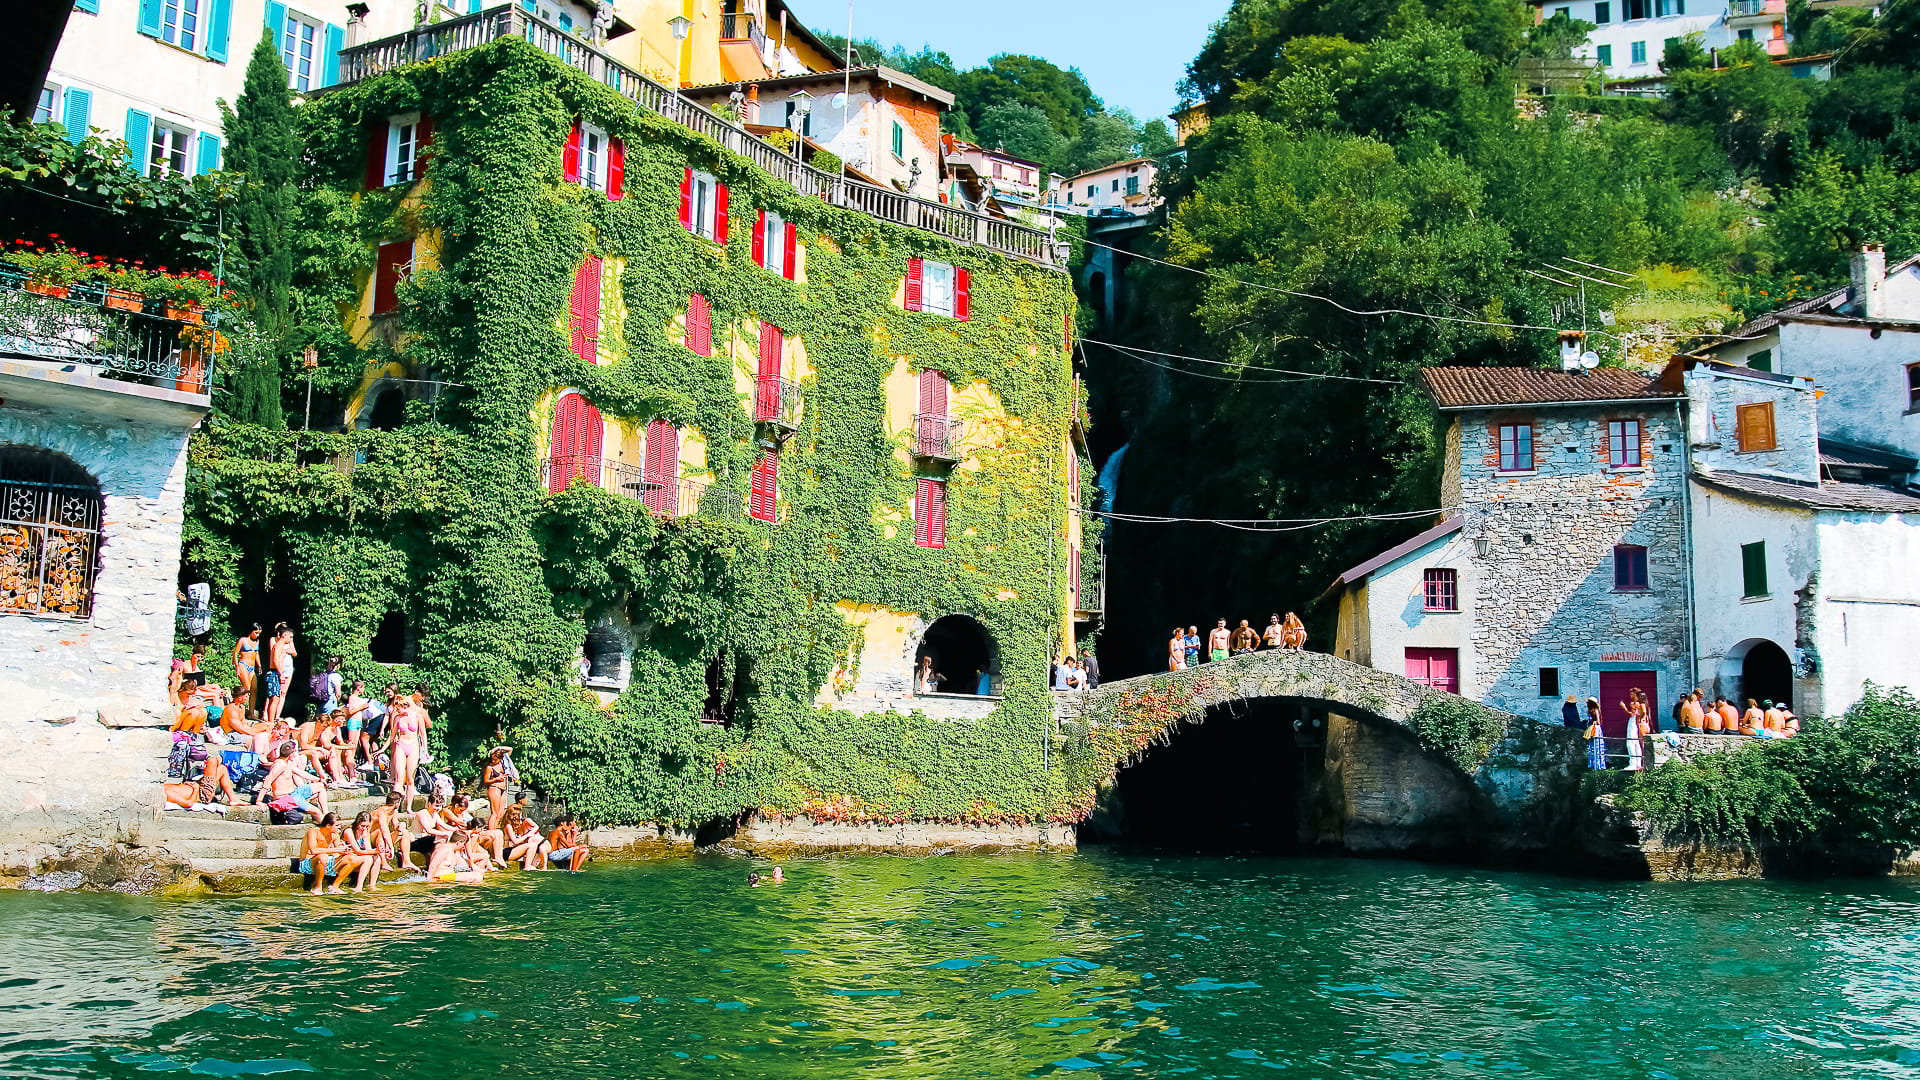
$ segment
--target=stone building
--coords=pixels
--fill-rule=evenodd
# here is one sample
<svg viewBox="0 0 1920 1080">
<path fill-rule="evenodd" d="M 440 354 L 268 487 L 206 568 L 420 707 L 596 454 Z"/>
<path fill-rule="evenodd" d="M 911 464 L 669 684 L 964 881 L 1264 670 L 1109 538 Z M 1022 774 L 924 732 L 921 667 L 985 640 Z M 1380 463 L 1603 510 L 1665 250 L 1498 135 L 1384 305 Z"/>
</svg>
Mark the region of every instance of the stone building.
<svg viewBox="0 0 1920 1080">
<path fill-rule="evenodd" d="M 1639 688 L 1661 708 L 1690 685 L 1685 446 L 1680 393 L 1646 375 L 1627 371 L 1565 373 L 1523 368 L 1440 368 L 1420 373 L 1443 423 L 1441 501 L 1449 517 L 1435 528 L 1346 572 L 1333 583 L 1341 596 L 1336 654 L 1519 714 L 1557 719 L 1564 695 L 1601 698 L 1610 727 L 1625 728 L 1619 704 Z"/>
<path fill-rule="evenodd" d="M 179 362 L 180 323 L 144 315 L 117 315 L 100 309 L 100 299 L 38 295 L 0 278 L 0 702 L 0 869 L 14 870 L 78 839 L 110 841 L 134 835 L 159 804 L 158 782 L 171 716 L 166 693 L 176 610 L 188 434 L 209 411 L 204 368 L 188 371 Z M 111 339 L 98 331 L 118 319 Z"/>
</svg>

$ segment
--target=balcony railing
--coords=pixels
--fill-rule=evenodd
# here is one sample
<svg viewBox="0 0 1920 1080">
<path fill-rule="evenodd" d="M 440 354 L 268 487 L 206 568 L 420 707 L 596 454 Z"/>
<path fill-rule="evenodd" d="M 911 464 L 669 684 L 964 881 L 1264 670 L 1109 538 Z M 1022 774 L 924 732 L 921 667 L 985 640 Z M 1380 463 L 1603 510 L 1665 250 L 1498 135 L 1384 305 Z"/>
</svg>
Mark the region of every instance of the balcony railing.
<svg viewBox="0 0 1920 1080">
<path fill-rule="evenodd" d="M 915 456 L 934 461 L 959 462 L 964 456 L 960 450 L 962 421 L 943 415 L 917 414 L 915 420 L 915 432 L 914 451 Z"/>
<path fill-rule="evenodd" d="M 799 385 L 779 377 L 761 377 L 756 384 L 753 416 L 756 423 L 767 425 L 781 432 L 790 432 L 797 429 L 801 410 L 802 396 Z"/>
<path fill-rule="evenodd" d="M 96 368 L 107 379 L 128 381 L 200 395 L 208 395 L 217 336 L 212 328 L 202 325 L 199 310 L 168 316 L 164 307 L 127 294 L 111 293 L 114 306 L 108 306 L 109 291 L 97 283 L 55 286 L 33 283 L 17 267 L 0 266 L 0 354 Z"/>
<path fill-rule="evenodd" d="M 1784 13 L 1784 5 L 1775 6 L 1773 0 L 1729 0 L 1729 16 L 1736 18 L 1760 16 L 1772 13 Z"/>
<path fill-rule="evenodd" d="M 622 64 L 568 32 L 515 5 L 502 5 L 340 51 L 342 85 L 505 38 L 519 38 L 613 89 L 641 107 L 715 141 L 808 196 L 817 196 L 832 204 L 1051 267 L 1060 267 L 1056 246 L 1043 231 L 934 202 L 916 198 L 815 169 L 654 80 Z"/>
<path fill-rule="evenodd" d="M 542 482 L 549 491 L 562 490 L 579 479 L 604 490 L 639 500 L 658 516 L 672 518 L 688 516 L 704 511 L 710 516 L 737 516 L 738 497 L 736 493 L 711 490 L 707 481 L 690 478 L 663 480 L 649 477 L 644 469 L 626 463 L 593 457 L 562 456 L 547 459 L 542 465 Z"/>
<path fill-rule="evenodd" d="M 768 40 L 764 28 L 760 22 L 751 12 L 721 14 L 720 40 L 724 42 L 748 40 L 752 42 L 757 52 L 765 56 Z"/>
</svg>

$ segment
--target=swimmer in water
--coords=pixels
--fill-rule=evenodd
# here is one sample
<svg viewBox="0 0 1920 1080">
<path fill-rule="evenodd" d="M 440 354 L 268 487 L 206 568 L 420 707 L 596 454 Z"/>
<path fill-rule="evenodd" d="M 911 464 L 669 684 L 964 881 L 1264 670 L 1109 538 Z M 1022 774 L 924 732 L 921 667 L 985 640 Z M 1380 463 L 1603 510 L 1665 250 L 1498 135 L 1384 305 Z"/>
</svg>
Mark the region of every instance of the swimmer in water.
<svg viewBox="0 0 1920 1080">
<path fill-rule="evenodd" d="M 759 888 L 762 884 L 762 878 L 760 874 L 756 872 L 750 872 L 748 876 L 747 882 L 750 888 Z"/>
<path fill-rule="evenodd" d="M 778 884 L 783 883 L 785 879 L 781 866 L 775 865 L 772 869 L 769 877 L 772 884 Z"/>
</svg>

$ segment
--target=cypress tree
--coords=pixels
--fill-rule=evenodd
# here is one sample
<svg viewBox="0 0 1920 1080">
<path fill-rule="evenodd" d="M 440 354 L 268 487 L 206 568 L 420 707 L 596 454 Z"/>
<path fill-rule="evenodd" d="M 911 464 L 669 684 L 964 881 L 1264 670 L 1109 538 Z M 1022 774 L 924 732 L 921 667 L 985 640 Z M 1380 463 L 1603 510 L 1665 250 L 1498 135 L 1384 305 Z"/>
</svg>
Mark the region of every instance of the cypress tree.
<svg viewBox="0 0 1920 1080">
<path fill-rule="evenodd" d="M 270 27 L 257 44 L 248 67 L 243 91 L 232 108 L 222 105 L 228 143 L 226 165 L 239 181 L 231 220 L 230 274 L 252 302 L 254 318 L 266 341 L 265 353 L 230 373 L 226 412 L 234 419 L 275 429 L 285 428 L 280 379 L 288 350 L 292 321 L 292 222 L 295 200 L 294 184 L 300 149 L 289 77 Z"/>
</svg>

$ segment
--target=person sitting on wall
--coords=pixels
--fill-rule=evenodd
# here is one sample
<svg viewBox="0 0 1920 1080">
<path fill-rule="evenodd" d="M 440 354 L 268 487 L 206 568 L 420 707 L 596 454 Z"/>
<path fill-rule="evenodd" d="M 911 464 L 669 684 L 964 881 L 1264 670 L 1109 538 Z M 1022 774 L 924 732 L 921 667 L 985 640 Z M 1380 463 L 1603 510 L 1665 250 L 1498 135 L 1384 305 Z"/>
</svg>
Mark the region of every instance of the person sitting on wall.
<svg viewBox="0 0 1920 1080">
<path fill-rule="evenodd" d="M 1736 701 L 1730 698 L 1722 698 L 1718 711 L 1723 730 L 1735 730 L 1739 725 L 1741 712 Z M 1710 724 L 1712 719 L 1710 715 L 1708 719 Z"/>
<path fill-rule="evenodd" d="M 1769 700 L 1763 702 L 1763 717 L 1765 729 L 1772 732 L 1780 732 L 1784 727 L 1783 704 L 1777 704 Z"/>
<path fill-rule="evenodd" d="M 945 676 L 934 670 L 934 660 L 930 653 L 922 657 L 921 664 L 916 674 L 915 690 L 919 694 L 939 694 L 939 686 L 947 681 Z"/>
<path fill-rule="evenodd" d="M 484 882 L 484 870 L 474 865 L 468 844 L 469 836 L 464 830 L 456 830 L 435 846 L 429 859 L 427 871 L 428 880 L 435 883 L 478 884 Z"/>
<path fill-rule="evenodd" d="M 314 895 L 321 895 L 327 877 L 332 874 L 335 883 L 326 892 L 337 894 L 344 892 L 340 883 L 349 872 L 358 869 L 359 860 L 353 857 L 337 832 L 337 815 L 327 811 L 308 829 L 303 838 L 300 854 L 300 872 L 312 881 L 310 892 Z"/>
<path fill-rule="evenodd" d="M 1784 705 L 1780 709 L 1782 715 L 1783 725 L 1779 733 L 1782 738 L 1792 737 L 1800 733 L 1801 727 L 1798 717 Z"/>
<path fill-rule="evenodd" d="M 431 867 L 434 854 L 442 842 L 448 839 L 456 830 L 448 821 L 444 812 L 445 806 L 438 793 L 429 794 L 427 802 L 414 814 L 412 831 L 416 834 L 408 847 L 411 852 L 420 855 Z"/>
<path fill-rule="evenodd" d="M 277 747 L 268 775 L 256 795 L 256 801 L 265 800 L 271 809 L 280 813 L 296 810 L 318 817 L 329 813 L 324 779 L 308 769 L 307 759 L 290 740 Z"/>
<path fill-rule="evenodd" d="M 1750 729 L 1764 725 L 1764 715 L 1760 705 L 1754 698 L 1748 698 L 1747 707 L 1738 724 L 1728 726 L 1726 730 L 1729 734 L 1737 733 L 1745 729 Z"/>
<path fill-rule="evenodd" d="M 504 869 L 507 865 L 505 836 L 501 830 L 490 829 L 472 811 L 470 797 L 464 793 L 453 795 L 447 815 L 450 824 L 467 831 L 470 838 L 469 843 L 486 858 L 490 858 L 493 868 Z"/>
<path fill-rule="evenodd" d="M 541 834 L 537 824 L 527 818 L 519 804 L 508 809 L 502 822 L 502 831 L 506 839 L 508 861 L 520 861 L 523 870 L 545 869 L 550 845 Z"/>
<path fill-rule="evenodd" d="M 563 814 L 556 820 L 555 825 L 548 837 L 550 848 L 547 858 L 550 865 L 580 873 L 590 856 L 589 848 L 582 840 L 579 828 L 572 814 Z"/>
<path fill-rule="evenodd" d="M 1695 690 L 1682 697 L 1676 707 L 1675 714 L 1679 727 L 1686 731 L 1701 732 L 1705 729 L 1705 711 L 1701 704 L 1702 692 Z"/>
<path fill-rule="evenodd" d="M 1737 715 L 1732 723 L 1727 720 L 1725 711 L 1717 708 L 1704 712 L 1703 717 L 1703 732 L 1708 733 L 1734 732 L 1738 728 Z"/>
</svg>

